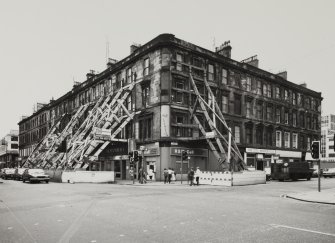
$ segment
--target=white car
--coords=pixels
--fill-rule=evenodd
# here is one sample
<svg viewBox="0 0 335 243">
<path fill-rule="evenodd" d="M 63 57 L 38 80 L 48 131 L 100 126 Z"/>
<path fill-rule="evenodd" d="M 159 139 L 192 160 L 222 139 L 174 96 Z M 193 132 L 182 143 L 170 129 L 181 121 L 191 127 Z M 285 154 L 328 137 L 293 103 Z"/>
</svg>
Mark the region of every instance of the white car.
<svg viewBox="0 0 335 243">
<path fill-rule="evenodd" d="M 323 174 L 324 178 L 330 177 L 331 179 L 334 175 L 335 178 L 335 168 L 326 168 L 324 169 L 323 170 Z"/>
</svg>

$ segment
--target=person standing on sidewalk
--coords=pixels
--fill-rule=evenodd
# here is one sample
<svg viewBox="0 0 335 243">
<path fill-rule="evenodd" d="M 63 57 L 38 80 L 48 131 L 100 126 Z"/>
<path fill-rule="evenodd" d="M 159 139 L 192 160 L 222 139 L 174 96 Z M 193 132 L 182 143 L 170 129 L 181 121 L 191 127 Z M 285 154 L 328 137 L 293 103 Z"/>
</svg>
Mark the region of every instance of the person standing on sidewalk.
<svg viewBox="0 0 335 243">
<path fill-rule="evenodd" d="M 168 181 L 168 171 L 165 167 L 163 172 L 164 176 L 164 183 L 165 185 Z"/>
<path fill-rule="evenodd" d="M 199 186 L 199 180 L 201 172 L 198 166 L 195 172 L 195 175 L 197 186 Z"/>
<path fill-rule="evenodd" d="M 190 186 L 194 185 L 193 181 L 194 179 L 194 171 L 192 166 L 189 172 L 189 174 Z"/>
</svg>

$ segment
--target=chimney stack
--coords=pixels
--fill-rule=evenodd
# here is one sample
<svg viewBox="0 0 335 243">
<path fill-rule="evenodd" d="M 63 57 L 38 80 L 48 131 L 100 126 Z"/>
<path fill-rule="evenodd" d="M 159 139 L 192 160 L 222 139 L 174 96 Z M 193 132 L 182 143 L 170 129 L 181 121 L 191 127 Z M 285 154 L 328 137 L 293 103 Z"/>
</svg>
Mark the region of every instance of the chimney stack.
<svg viewBox="0 0 335 243">
<path fill-rule="evenodd" d="M 90 72 L 86 74 L 87 80 L 95 76 L 95 71 L 94 70 L 90 70 Z"/>
<path fill-rule="evenodd" d="M 258 68 L 259 62 L 257 55 L 255 55 L 253 56 L 248 58 L 241 61 L 242 63 L 246 63 L 253 66 Z"/>
<path fill-rule="evenodd" d="M 109 58 L 108 57 L 107 68 L 109 68 L 115 65 L 118 61 L 115 59 Z"/>
<path fill-rule="evenodd" d="M 220 55 L 230 58 L 231 58 L 231 53 L 232 47 L 230 45 L 230 41 L 225 41 L 220 47 L 216 47 L 215 52 Z"/>
<path fill-rule="evenodd" d="M 277 75 L 285 79 L 286 81 L 287 79 L 287 71 L 282 71 L 278 73 L 277 74 Z"/>
<path fill-rule="evenodd" d="M 135 51 L 140 47 L 141 47 L 141 44 L 139 44 L 133 43 L 130 47 L 130 54 L 131 54 Z"/>
</svg>

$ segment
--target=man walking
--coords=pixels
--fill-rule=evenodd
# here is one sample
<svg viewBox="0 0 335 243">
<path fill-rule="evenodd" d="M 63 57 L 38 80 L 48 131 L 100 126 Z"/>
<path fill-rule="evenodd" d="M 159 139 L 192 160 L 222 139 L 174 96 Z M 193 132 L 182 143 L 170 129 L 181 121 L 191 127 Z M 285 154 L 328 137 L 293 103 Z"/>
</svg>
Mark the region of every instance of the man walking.
<svg viewBox="0 0 335 243">
<path fill-rule="evenodd" d="M 191 187 L 194 183 L 193 184 L 194 176 L 194 171 L 192 166 L 190 172 L 189 170 L 189 175 L 190 185 Z"/>
</svg>

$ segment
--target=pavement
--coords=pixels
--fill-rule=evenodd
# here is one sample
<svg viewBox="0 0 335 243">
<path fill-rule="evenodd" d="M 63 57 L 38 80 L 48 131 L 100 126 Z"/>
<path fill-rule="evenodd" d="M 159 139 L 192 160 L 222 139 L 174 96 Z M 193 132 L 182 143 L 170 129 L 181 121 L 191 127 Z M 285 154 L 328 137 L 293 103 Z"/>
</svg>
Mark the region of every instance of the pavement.
<svg viewBox="0 0 335 243">
<path fill-rule="evenodd" d="M 321 191 L 320 192 L 316 190 L 314 191 L 310 191 L 299 193 L 292 193 L 284 195 L 282 196 L 284 197 L 298 200 L 308 202 L 326 204 L 331 204 L 335 205 L 335 188 L 331 188 L 333 189 L 321 189 Z"/>
<path fill-rule="evenodd" d="M 329 204 L 335 205 L 335 188 L 329 189 L 322 189 L 322 187 L 320 192 L 316 191 L 318 190 L 304 192 L 296 193 L 283 194 L 282 197 L 308 202 L 314 203 Z M 118 181 L 115 183 L 121 185 L 140 186 L 144 186 L 149 185 L 156 186 L 160 186 L 165 183 L 164 182 L 152 181 L 147 181 L 147 183 L 141 184 L 136 179 L 133 185 L 133 181 L 129 180 L 120 180 L 122 181 Z M 166 184 L 166 186 L 184 186 L 188 184 L 188 182 L 187 181 L 183 181 L 182 185 L 179 181 L 172 181 L 171 184 Z M 206 185 L 206 186 L 213 187 L 210 185 Z M 202 187 L 205 186 L 203 184 Z"/>
</svg>

